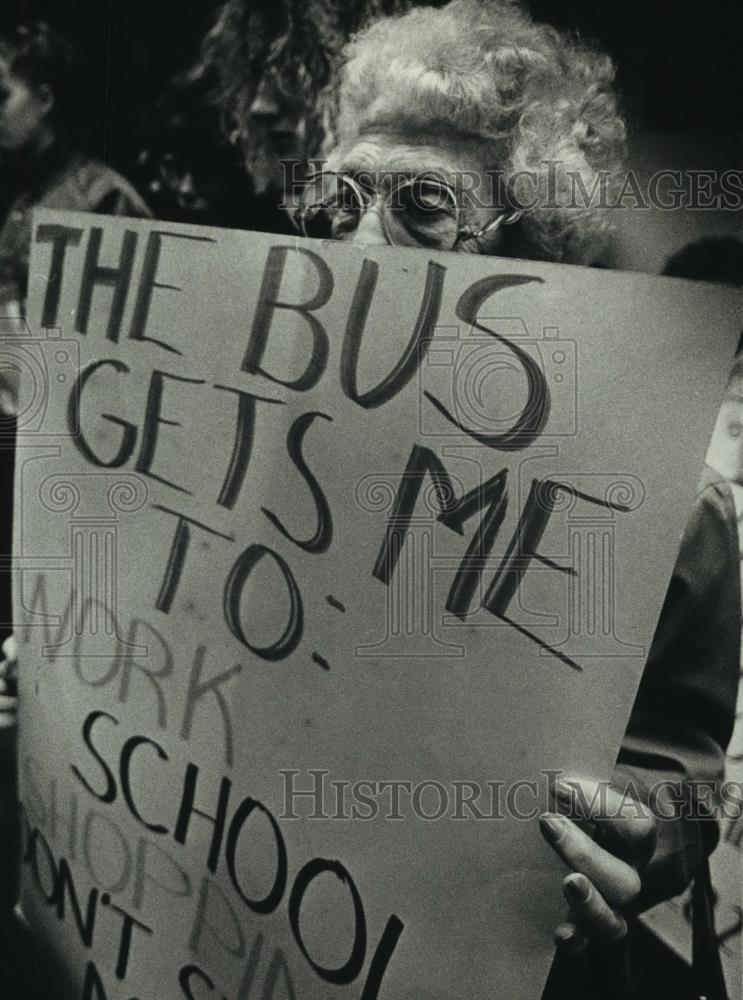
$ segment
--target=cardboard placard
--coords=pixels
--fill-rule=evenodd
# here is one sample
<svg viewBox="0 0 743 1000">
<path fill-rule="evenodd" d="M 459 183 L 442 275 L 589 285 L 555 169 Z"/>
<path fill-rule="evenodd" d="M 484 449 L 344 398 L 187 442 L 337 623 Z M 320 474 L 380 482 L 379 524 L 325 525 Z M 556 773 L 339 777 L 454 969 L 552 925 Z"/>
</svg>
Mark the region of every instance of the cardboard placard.
<svg viewBox="0 0 743 1000">
<path fill-rule="evenodd" d="M 604 779 L 611 771 L 656 623 L 739 330 L 737 296 L 680 282 L 524 262 L 318 242 L 44 211 L 34 225 L 28 331 L 7 340 L 24 372 L 18 439 L 15 607 L 22 667 L 20 765 L 26 832 L 24 911 L 73 996 L 149 1000 L 184 997 L 437 1000 L 539 995 L 552 958 L 551 931 L 563 914 L 559 864 L 540 836 L 536 816 L 548 806 L 549 775 L 560 772 Z"/>
</svg>

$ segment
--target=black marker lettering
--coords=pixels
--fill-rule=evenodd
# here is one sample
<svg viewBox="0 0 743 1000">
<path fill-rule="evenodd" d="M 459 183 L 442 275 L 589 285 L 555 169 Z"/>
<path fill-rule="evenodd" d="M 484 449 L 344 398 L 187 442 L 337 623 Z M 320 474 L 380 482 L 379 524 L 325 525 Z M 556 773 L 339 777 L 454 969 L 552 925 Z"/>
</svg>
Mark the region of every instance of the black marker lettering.
<svg viewBox="0 0 743 1000">
<path fill-rule="evenodd" d="M 223 604 L 226 623 L 234 636 L 253 653 L 263 659 L 273 662 L 286 658 L 296 649 L 302 637 L 304 612 L 300 591 L 290 568 L 283 558 L 272 550 L 262 545 L 252 545 L 243 552 L 234 565 L 225 584 Z M 269 646 L 257 647 L 250 642 L 244 630 L 240 615 L 241 596 L 246 583 L 257 565 L 265 558 L 273 560 L 284 578 L 287 588 L 289 603 L 286 628 L 281 636 Z"/>
<path fill-rule="evenodd" d="M 146 247 L 138 292 L 129 332 L 129 339 L 153 343 L 168 351 L 179 355 L 182 353 L 172 346 L 162 341 L 146 336 L 145 332 L 149 315 L 154 289 L 181 291 L 177 286 L 160 283 L 156 279 L 164 237 L 208 243 L 215 243 L 214 238 L 161 230 L 150 231 Z"/>
<path fill-rule="evenodd" d="M 393 915 L 389 918 L 383 934 L 373 956 L 369 969 L 366 982 L 360 1000 L 377 1000 L 382 981 L 403 929 L 404 925 L 398 917 Z"/>
<path fill-rule="evenodd" d="M 459 430 L 480 443 L 497 450 L 512 451 L 525 449 L 537 439 L 546 425 L 550 411 L 550 395 L 548 385 L 539 364 L 515 343 L 478 323 L 477 316 L 484 302 L 493 294 L 503 289 L 531 282 L 543 282 L 539 278 L 521 275 L 502 275 L 482 278 L 463 293 L 456 308 L 457 317 L 469 326 L 488 334 L 507 347 L 524 368 L 528 383 L 528 399 L 521 414 L 512 427 L 501 434 L 485 434 L 466 427 L 457 420 L 439 400 L 426 390 L 425 396 L 446 419 Z"/>
<path fill-rule="evenodd" d="M 297 875 L 291 892 L 288 909 L 291 927 L 296 943 L 312 968 L 326 982 L 337 984 L 348 984 L 355 980 L 361 971 L 364 963 L 366 950 L 366 922 L 362 903 L 357 889 L 348 871 L 340 862 L 322 859 L 315 859 L 306 864 Z M 352 951 L 346 963 L 338 968 L 325 968 L 312 960 L 303 941 L 300 925 L 300 916 L 301 906 L 306 892 L 313 881 L 322 874 L 332 874 L 348 887 L 354 910 L 354 941 Z"/>
<path fill-rule="evenodd" d="M 151 470 L 157 445 L 158 425 L 178 427 L 182 426 L 180 422 L 168 419 L 161 415 L 163 389 L 165 378 L 176 382 L 203 386 L 204 380 L 178 376 L 161 371 L 155 370 L 152 374 L 148 394 L 143 428 L 141 449 L 136 465 L 136 470 L 180 492 L 191 495 L 190 490 L 164 478 Z"/>
<path fill-rule="evenodd" d="M 154 824 L 147 821 L 143 818 L 133 799 L 130 776 L 131 762 L 133 756 L 138 747 L 147 745 L 153 748 L 160 759 L 165 761 L 169 759 L 167 754 L 159 744 L 145 736 L 133 736 L 126 741 L 122 749 L 120 757 L 120 777 L 122 794 L 132 816 L 148 830 L 157 834 L 167 834 L 168 828 L 160 824 Z"/>
<path fill-rule="evenodd" d="M 414 376 L 422 363 L 435 332 L 435 328 L 440 311 L 446 268 L 437 263 L 429 262 L 423 300 L 412 336 L 394 369 L 375 387 L 364 393 L 360 393 L 358 387 L 358 365 L 363 336 L 377 283 L 379 264 L 365 259 L 361 272 L 346 326 L 341 359 L 341 383 L 345 395 L 360 406 L 369 409 L 381 406 L 389 401 L 403 389 Z"/>
<path fill-rule="evenodd" d="M 629 510 L 626 506 L 584 494 L 569 485 L 549 480 L 533 480 L 525 505 L 502 562 L 489 587 L 482 606 L 498 617 L 504 616 L 532 560 L 540 559 L 537 550 L 550 518 L 558 502 L 559 493 L 565 492 L 591 504 L 623 512 Z M 547 563 L 552 568 L 562 571 L 560 567 Z"/>
<path fill-rule="evenodd" d="M 113 288 L 114 292 L 109 314 L 106 337 L 113 342 L 118 342 L 125 307 L 130 285 L 137 242 L 137 235 L 134 231 L 126 230 L 123 238 L 118 266 L 114 267 L 100 265 L 100 253 L 103 236 L 103 230 L 99 227 L 92 227 L 90 234 L 81 281 L 80 295 L 76 315 L 76 332 L 87 335 L 94 290 L 100 286 Z"/>
<path fill-rule="evenodd" d="M 80 373 L 70 393 L 67 410 L 67 425 L 73 444 L 93 466 L 105 468 L 118 468 L 125 464 L 131 457 L 137 441 L 137 427 L 129 422 L 105 413 L 101 415 L 103 419 L 122 428 L 123 432 L 118 450 L 112 459 L 105 461 L 96 455 L 88 443 L 81 427 L 81 405 L 82 393 L 90 377 L 102 368 L 108 366 L 118 373 L 129 373 L 130 369 L 122 362 L 111 358 L 91 362 Z"/>
<path fill-rule="evenodd" d="M 269 252 L 256 308 L 247 350 L 242 365 L 242 370 L 254 374 L 259 374 L 271 381 L 297 391 L 307 391 L 318 383 L 326 368 L 329 352 L 329 339 L 325 329 L 313 313 L 327 304 L 333 292 L 334 282 L 332 273 L 326 262 L 316 253 L 300 247 L 272 247 Z M 303 373 L 294 380 L 286 380 L 267 372 L 261 368 L 274 314 L 278 309 L 296 313 L 306 321 L 312 336 L 312 348 L 310 358 Z M 304 303 L 288 303 L 278 300 L 289 253 L 301 255 L 313 264 L 319 280 L 317 293 Z"/>
<path fill-rule="evenodd" d="M 124 646 L 119 652 L 113 666 L 114 673 L 119 672 L 118 701 L 124 705 L 129 701 L 132 676 L 135 672 L 143 677 L 154 693 L 156 712 L 156 723 L 159 729 L 167 729 L 167 706 L 165 696 L 159 680 L 169 678 L 173 672 L 174 660 L 173 654 L 163 635 L 150 623 L 134 617 L 129 623 Z M 147 652 L 146 656 L 136 657 L 126 654 L 126 650 L 140 645 L 140 631 L 145 632 L 147 640 L 146 648 Z M 161 651 L 161 662 L 156 662 L 154 641 Z M 141 695 L 137 699 L 137 710 L 141 713 L 143 706 Z"/>
<path fill-rule="evenodd" d="M 101 719 L 107 719 L 118 727 L 118 720 L 110 714 L 103 711 L 93 711 L 86 718 L 82 728 L 83 739 L 90 752 L 100 766 L 105 776 L 106 782 L 105 792 L 97 792 L 75 765 L 71 765 L 71 769 L 76 778 L 86 789 L 92 795 L 100 802 L 109 804 L 115 801 L 117 794 L 117 786 L 113 773 L 106 762 L 94 746 L 92 740 L 92 728 Z"/>
<path fill-rule="evenodd" d="M 91 961 L 87 963 L 84 981 L 82 989 L 81 1000 L 107 1000 L 107 996 L 101 979 L 94 963 Z"/>
<path fill-rule="evenodd" d="M 284 953 L 280 948 L 276 948 L 274 952 L 266 974 L 263 990 L 261 994 L 261 1000 L 272 1000 L 279 984 L 279 978 L 283 979 L 283 987 L 279 995 L 287 1000 L 295 1000 L 297 996 Z"/>
<path fill-rule="evenodd" d="M 331 510 L 324 492 L 305 461 L 302 452 L 302 447 L 306 433 L 318 417 L 333 422 L 329 415 L 319 412 L 312 412 L 301 415 L 292 425 L 287 436 L 287 448 L 289 456 L 306 483 L 314 500 L 317 516 L 317 525 L 314 535 L 305 542 L 292 536 L 276 515 L 264 507 L 260 509 L 284 537 L 293 542 L 305 551 L 314 554 L 320 554 L 327 551 L 332 541 L 333 525 Z"/>
<path fill-rule="evenodd" d="M 177 517 L 177 524 L 173 542 L 160 591 L 155 603 L 156 609 L 166 614 L 170 611 L 179 586 L 191 540 L 191 526 L 196 527 L 212 535 L 228 541 L 233 541 L 232 537 L 216 531 L 201 523 L 162 506 L 153 503 L 152 508 Z"/>
<path fill-rule="evenodd" d="M 45 224 L 37 226 L 36 235 L 36 243 L 52 243 L 52 255 L 49 269 L 46 280 L 46 289 L 42 311 L 41 326 L 47 328 L 56 326 L 58 321 L 59 304 L 67 250 L 68 246 L 79 246 L 84 230 L 53 224 Z"/>
<path fill-rule="evenodd" d="M 198 978 L 202 985 L 206 985 L 212 994 L 215 988 L 214 983 L 197 965 L 186 965 L 180 970 L 179 977 L 179 983 L 183 992 L 184 997 L 188 1000 L 198 1000 L 192 991 L 192 982 L 195 976 Z"/>
<path fill-rule="evenodd" d="M 474 533 L 451 586 L 446 603 L 446 610 L 458 617 L 464 619 L 481 582 L 486 562 L 492 550 L 506 513 L 508 500 L 507 485 L 507 469 L 499 473 L 461 498 L 453 510 L 441 513 L 438 519 L 445 525 L 461 534 L 463 524 L 474 514 L 480 511 L 487 505 L 487 509 Z"/>
<path fill-rule="evenodd" d="M 225 762 L 228 767 L 232 767 L 234 762 L 232 726 L 228 704 L 219 687 L 230 681 L 242 671 L 242 665 L 238 664 L 207 680 L 202 681 L 207 649 L 204 645 L 199 645 L 195 652 L 187 690 L 180 735 L 183 740 L 190 740 L 196 705 L 209 694 L 213 694 L 221 714 L 224 726 Z"/>
<path fill-rule="evenodd" d="M 83 919 L 82 908 L 79 901 L 69 865 L 66 859 L 62 858 L 59 863 L 56 887 L 56 911 L 59 919 L 65 919 L 65 889 L 69 898 L 70 908 L 82 943 L 88 948 L 92 946 L 98 898 L 98 891 L 95 887 L 89 891 L 86 917 Z"/>
<path fill-rule="evenodd" d="M 196 788 L 199 772 L 198 767 L 191 762 L 187 768 L 179 813 L 173 838 L 180 844 L 185 844 L 191 815 L 196 814 L 209 821 L 214 827 L 207 866 L 213 874 L 216 870 L 225 827 L 227 810 L 231 788 L 231 782 L 227 777 L 221 778 L 216 815 L 212 815 L 194 806 Z"/>
<path fill-rule="evenodd" d="M 452 511 L 456 505 L 456 492 L 452 481 L 442 462 L 430 448 L 414 445 L 400 482 L 393 510 L 388 519 L 385 537 L 371 575 L 388 585 L 394 574 L 425 477 L 429 474 L 435 487 L 437 499 L 442 511 Z"/>
<path fill-rule="evenodd" d="M 122 924 L 115 973 L 118 980 L 123 980 L 126 975 L 131 948 L 133 931 L 135 927 L 145 933 L 151 935 L 154 930 L 138 920 L 126 911 L 112 902 L 109 897 L 102 897 L 102 902 L 106 902 L 107 907 L 122 918 Z"/>
<path fill-rule="evenodd" d="M 239 806 L 230 825 L 225 850 L 228 873 L 233 886 L 240 898 L 253 912 L 261 914 L 270 914 L 278 907 L 286 890 L 288 866 L 286 845 L 275 818 L 263 804 L 251 798 L 246 798 Z M 236 857 L 239 839 L 246 822 L 256 810 L 268 819 L 274 837 L 276 849 L 276 872 L 272 887 L 263 899 L 256 900 L 248 897 L 238 880 Z"/>
<path fill-rule="evenodd" d="M 238 397 L 238 412 L 235 439 L 229 468 L 216 503 L 232 511 L 244 482 L 252 454 L 255 433 L 256 403 L 260 401 L 270 404 L 285 405 L 283 401 L 254 395 L 245 391 L 221 385 L 215 385 L 215 389 L 235 393 Z"/>
</svg>

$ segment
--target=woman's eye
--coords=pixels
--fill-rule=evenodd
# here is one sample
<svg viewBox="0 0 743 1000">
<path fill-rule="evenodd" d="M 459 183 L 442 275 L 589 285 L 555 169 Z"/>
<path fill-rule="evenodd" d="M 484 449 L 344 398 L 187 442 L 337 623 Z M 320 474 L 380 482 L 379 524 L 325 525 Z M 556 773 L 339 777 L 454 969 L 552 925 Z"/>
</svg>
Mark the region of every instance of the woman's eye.
<svg viewBox="0 0 743 1000">
<path fill-rule="evenodd" d="M 407 197 L 404 201 L 404 210 L 409 217 L 424 221 L 430 224 L 456 216 L 456 210 L 449 199 L 440 191 L 422 187 L 410 189 Z"/>
<path fill-rule="evenodd" d="M 436 211 L 444 211 L 449 208 L 448 203 L 445 203 L 441 196 L 433 193 L 421 195 L 419 199 L 421 207 L 425 210 Z"/>
<path fill-rule="evenodd" d="M 736 438 L 740 437 L 743 432 L 743 425 L 739 420 L 735 420 L 728 423 L 727 430 L 728 436 L 732 438 Z"/>
<path fill-rule="evenodd" d="M 433 214 L 444 211 L 444 207 L 441 198 L 433 194 L 422 194 L 418 193 L 411 200 L 411 205 L 422 213 Z"/>
</svg>

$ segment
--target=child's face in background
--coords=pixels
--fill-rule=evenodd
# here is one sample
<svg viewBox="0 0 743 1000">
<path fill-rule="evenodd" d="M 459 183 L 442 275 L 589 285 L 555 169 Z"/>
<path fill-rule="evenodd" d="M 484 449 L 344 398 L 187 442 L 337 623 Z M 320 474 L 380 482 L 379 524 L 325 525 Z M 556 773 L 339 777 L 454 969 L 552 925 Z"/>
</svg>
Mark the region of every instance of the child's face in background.
<svg viewBox="0 0 743 1000">
<path fill-rule="evenodd" d="M 13 153 L 20 152 L 33 147 L 47 123 L 48 115 L 52 103 L 49 95 L 44 92 L 38 92 L 17 75 L 5 59 L 0 58 L 0 150 Z"/>
<path fill-rule="evenodd" d="M 706 458 L 707 464 L 726 479 L 743 484 L 743 375 L 730 381 L 723 402 L 719 412 Z"/>
</svg>

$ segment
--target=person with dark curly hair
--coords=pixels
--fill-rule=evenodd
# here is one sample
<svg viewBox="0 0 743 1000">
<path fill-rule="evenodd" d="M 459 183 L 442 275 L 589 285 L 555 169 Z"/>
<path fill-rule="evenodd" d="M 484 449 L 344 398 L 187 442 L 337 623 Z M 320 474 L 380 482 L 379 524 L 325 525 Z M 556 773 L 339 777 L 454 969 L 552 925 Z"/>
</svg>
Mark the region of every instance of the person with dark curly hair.
<svg viewBox="0 0 743 1000">
<path fill-rule="evenodd" d="M 277 206 L 291 199 L 293 182 L 303 175 L 305 165 L 332 144 L 338 111 L 335 75 L 348 39 L 372 20 L 408 11 L 418 0 L 360 0 L 354 3 L 326 0 L 227 0 L 202 44 L 197 64 L 180 81 L 181 88 L 198 85 L 205 105 L 217 112 L 223 135 L 240 152 L 256 193 L 252 208 L 255 229 L 280 232 L 291 231 L 291 222 L 277 214 Z"/>
<path fill-rule="evenodd" d="M 76 102 L 78 59 L 74 49 L 64 37 L 42 21 L 22 25 L 0 38 L 0 157 L 9 189 L 0 224 L 0 306 L 6 316 L 9 311 L 21 312 L 26 294 L 32 208 L 37 206 L 118 215 L 149 216 L 148 207 L 128 182 L 108 166 L 86 156 L 75 147 L 73 125 L 78 109 Z"/>
<path fill-rule="evenodd" d="M 288 216 L 275 205 L 270 213 L 257 203 L 253 186 L 240 152 L 221 131 L 219 115 L 204 97 L 204 87 L 200 82 L 176 77 L 154 109 L 147 115 L 139 137 L 136 171 L 133 175 L 157 219 L 186 223 L 287 233 L 292 231 Z"/>
</svg>

